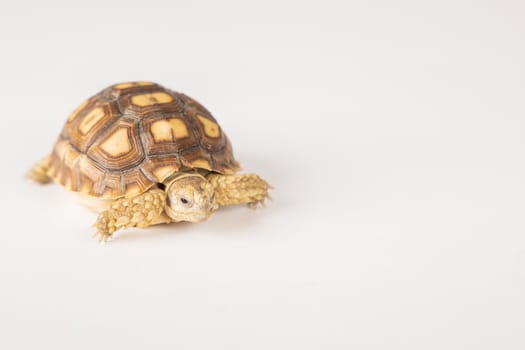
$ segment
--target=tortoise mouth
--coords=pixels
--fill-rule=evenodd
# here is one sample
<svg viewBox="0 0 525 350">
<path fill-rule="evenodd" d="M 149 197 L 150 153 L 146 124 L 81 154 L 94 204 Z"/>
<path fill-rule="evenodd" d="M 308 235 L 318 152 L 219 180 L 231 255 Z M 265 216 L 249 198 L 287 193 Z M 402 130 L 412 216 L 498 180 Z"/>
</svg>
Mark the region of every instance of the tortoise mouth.
<svg viewBox="0 0 525 350">
<path fill-rule="evenodd" d="M 176 210 L 170 207 L 169 202 L 165 209 L 166 213 L 170 218 L 176 222 L 186 221 L 187 222 L 201 222 L 206 220 L 210 217 L 214 210 L 214 207 L 210 207 L 209 209 L 197 210 L 199 211 L 193 210 Z"/>
</svg>

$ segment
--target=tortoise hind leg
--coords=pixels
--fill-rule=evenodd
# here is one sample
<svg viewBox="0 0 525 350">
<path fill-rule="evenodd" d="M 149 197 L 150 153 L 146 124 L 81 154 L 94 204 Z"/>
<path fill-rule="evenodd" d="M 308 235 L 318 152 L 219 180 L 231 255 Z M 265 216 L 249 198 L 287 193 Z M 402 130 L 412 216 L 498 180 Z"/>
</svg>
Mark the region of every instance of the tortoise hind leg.
<svg viewBox="0 0 525 350">
<path fill-rule="evenodd" d="M 256 208 L 260 203 L 263 207 L 265 199 L 272 199 L 267 191 L 273 187 L 256 174 L 240 174 L 230 175 L 210 174 L 207 178 L 214 188 L 215 192 L 215 201 L 217 205 L 222 206 L 226 205 L 245 204 L 252 208 Z"/>
<path fill-rule="evenodd" d="M 50 156 L 47 156 L 38 162 L 28 171 L 27 176 L 30 179 L 41 184 L 46 184 L 52 181 L 52 178 L 48 175 L 50 163 Z"/>
</svg>

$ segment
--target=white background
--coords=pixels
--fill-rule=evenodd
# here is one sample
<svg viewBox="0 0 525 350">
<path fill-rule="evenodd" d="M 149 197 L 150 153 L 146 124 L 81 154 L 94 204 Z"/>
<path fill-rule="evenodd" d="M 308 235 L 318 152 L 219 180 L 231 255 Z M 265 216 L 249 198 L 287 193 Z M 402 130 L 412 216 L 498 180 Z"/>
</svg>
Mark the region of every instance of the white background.
<svg viewBox="0 0 525 350">
<path fill-rule="evenodd" d="M 0 7 L 1 214 L 0 241 L 0 349 L 525 349 L 525 6 L 522 1 L 340 1 L 219 2 L 91 1 L 77 7 L 68 1 L 2 1 Z M 110 84 L 131 80 L 152 80 L 196 98 L 212 111 L 232 140 L 236 155 L 246 171 L 259 173 L 275 186 L 273 202 L 264 210 L 251 211 L 243 206 L 219 211 L 206 223 L 172 225 L 119 233 L 112 243 L 100 246 L 91 236 L 95 215 L 82 208 L 59 186 L 40 187 L 24 180 L 25 170 L 50 150 L 68 114 L 85 99 Z"/>
</svg>

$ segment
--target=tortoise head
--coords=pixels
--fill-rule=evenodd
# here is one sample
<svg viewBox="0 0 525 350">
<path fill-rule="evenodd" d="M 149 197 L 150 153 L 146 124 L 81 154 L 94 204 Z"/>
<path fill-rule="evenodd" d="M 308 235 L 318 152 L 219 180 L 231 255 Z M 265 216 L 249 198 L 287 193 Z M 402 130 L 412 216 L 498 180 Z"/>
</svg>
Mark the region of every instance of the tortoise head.
<svg viewBox="0 0 525 350">
<path fill-rule="evenodd" d="M 175 221 L 181 221 L 198 222 L 207 219 L 217 207 L 215 203 L 215 198 L 213 186 L 203 176 L 196 174 L 183 174 L 176 177 L 166 184 L 167 202 L 165 210 L 169 217 Z"/>
</svg>

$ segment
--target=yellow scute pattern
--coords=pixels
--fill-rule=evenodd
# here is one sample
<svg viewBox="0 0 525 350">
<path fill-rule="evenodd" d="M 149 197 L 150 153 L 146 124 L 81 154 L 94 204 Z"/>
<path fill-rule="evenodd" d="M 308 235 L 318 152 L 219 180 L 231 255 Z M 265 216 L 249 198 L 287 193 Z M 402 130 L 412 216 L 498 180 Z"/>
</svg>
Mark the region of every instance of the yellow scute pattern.
<svg viewBox="0 0 525 350">
<path fill-rule="evenodd" d="M 175 118 L 170 119 L 157 121 L 151 124 L 151 132 L 155 141 L 157 142 L 168 141 L 173 141 L 176 139 L 184 138 L 188 136 L 188 130 L 185 123 L 181 119 Z"/>
<path fill-rule="evenodd" d="M 103 108 L 101 107 L 96 107 L 87 114 L 81 122 L 79 126 L 79 131 L 84 135 L 88 134 L 91 129 L 95 126 L 95 124 L 103 118 L 105 113 Z"/>
<path fill-rule="evenodd" d="M 155 83 L 143 81 L 141 82 L 131 82 L 118 84 L 114 86 L 115 88 L 120 89 L 124 89 L 133 87 L 138 86 L 148 86 L 155 85 Z"/>
<path fill-rule="evenodd" d="M 212 121 L 211 120 L 200 115 L 196 115 L 204 127 L 204 131 L 206 135 L 210 137 L 215 138 L 220 136 L 220 130 L 218 124 Z"/>
<path fill-rule="evenodd" d="M 129 139 L 128 134 L 127 128 L 119 128 L 102 143 L 100 147 L 104 152 L 110 156 L 115 158 L 130 152 L 132 147 Z"/>
<path fill-rule="evenodd" d="M 132 104 L 141 107 L 151 106 L 152 105 L 169 103 L 173 101 L 173 97 L 168 94 L 164 92 L 156 92 L 154 93 L 149 93 L 132 96 L 131 99 Z"/>
</svg>

